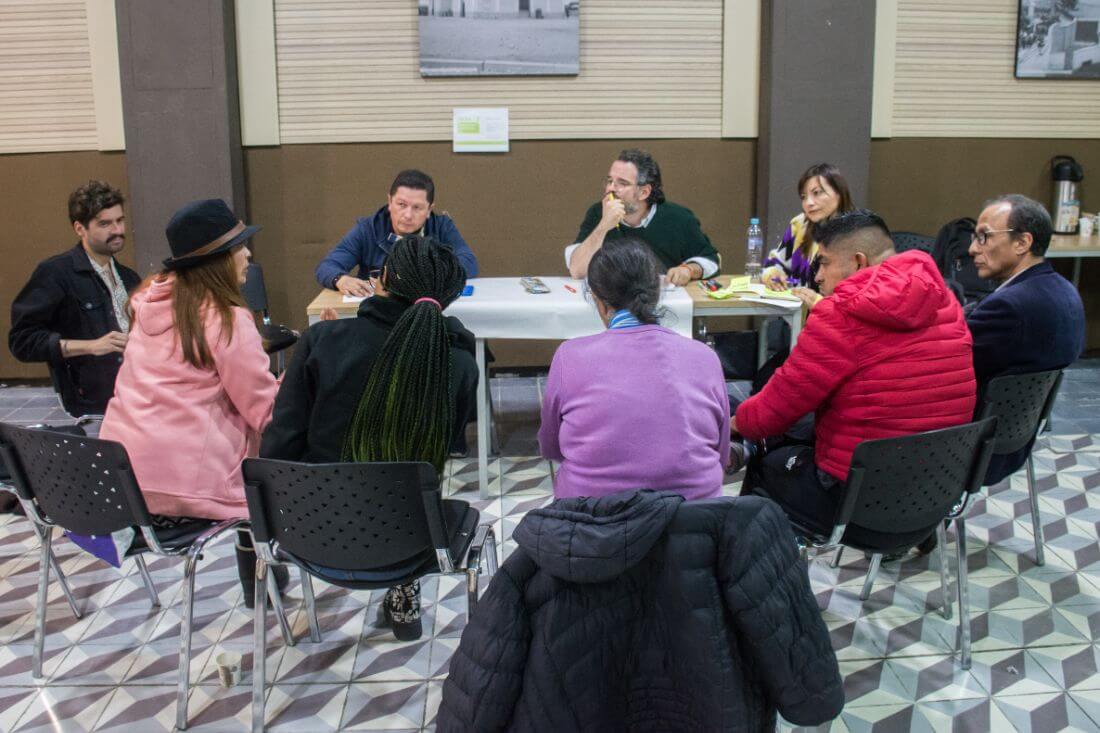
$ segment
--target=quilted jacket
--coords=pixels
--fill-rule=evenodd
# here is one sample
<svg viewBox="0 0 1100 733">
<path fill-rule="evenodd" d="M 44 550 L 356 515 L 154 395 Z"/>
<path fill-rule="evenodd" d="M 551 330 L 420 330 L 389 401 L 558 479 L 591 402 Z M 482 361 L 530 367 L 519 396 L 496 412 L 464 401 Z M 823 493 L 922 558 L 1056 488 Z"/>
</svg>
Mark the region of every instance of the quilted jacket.
<svg viewBox="0 0 1100 733">
<path fill-rule="evenodd" d="M 737 430 L 752 441 L 780 435 L 807 413 L 815 412 L 815 459 L 819 468 L 840 479 L 846 479 L 852 454 L 857 443 L 953 426 L 971 421 L 976 397 L 976 385 L 972 361 L 972 340 L 959 303 L 948 289 L 931 257 L 916 249 L 891 257 L 878 266 L 864 268 L 841 282 L 831 296 L 819 301 L 789 357 L 761 391 L 741 404 L 736 413 Z"/>
<path fill-rule="evenodd" d="M 754 497 L 686 502 L 678 493 L 645 491 L 616 493 L 597 498 L 558 499 L 546 508 L 530 511 L 514 532 L 518 548 L 505 562 L 474 611 L 452 660 L 437 720 L 438 731 L 773 731 L 777 710 L 795 725 L 818 725 L 838 716 L 845 700 L 837 662 L 786 519 L 775 503 Z"/>
</svg>

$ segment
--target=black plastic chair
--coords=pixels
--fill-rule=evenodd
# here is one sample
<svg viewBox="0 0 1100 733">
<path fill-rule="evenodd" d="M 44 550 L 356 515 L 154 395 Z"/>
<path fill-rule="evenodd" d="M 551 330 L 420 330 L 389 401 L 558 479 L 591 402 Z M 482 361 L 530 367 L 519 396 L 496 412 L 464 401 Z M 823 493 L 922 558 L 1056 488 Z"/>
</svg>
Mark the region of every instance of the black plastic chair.
<svg viewBox="0 0 1100 733">
<path fill-rule="evenodd" d="M 315 576 L 331 584 L 350 589 L 380 589 L 411 582 L 429 574 L 465 574 L 469 614 L 477 602 L 482 558 L 490 575 L 496 571 L 496 539 L 490 524 L 478 524 L 479 512 L 464 501 L 442 499 L 439 478 L 430 463 L 398 462 L 309 464 L 263 459 L 247 459 L 243 466 L 253 539 L 257 554 L 254 632 L 252 730 L 263 731 L 266 645 L 266 598 L 263 592 L 270 565 L 294 564 L 301 570 L 303 593 L 312 642 L 322 641 L 310 576 Z M 328 571 L 356 571 L 371 574 L 372 580 L 348 580 Z"/>
<path fill-rule="evenodd" d="M 891 232 L 891 238 L 894 244 L 895 251 L 899 253 L 914 249 L 918 249 L 928 254 L 932 254 L 935 242 L 935 238 L 930 236 L 912 232 Z"/>
<path fill-rule="evenodd" d="M 1031 444 L 1049 419 L 1063 375 L 1062 369 L 1048 371 L 995 377 L 983 389 L 976 412 L 978 419 L 994 416 L 998 418 L 994 456 L 1012 454 Z M 1025 463 L 1035 546 L 1035 562 L 1040 566 L 1045 564 L 1044 539 L 1035 480 L 1033 458 L 1029 452 Z"/>
<path fill-rule="evenodd" d="M 241 524 L 240 520 L 199 521 L 168 530 L 155 529 L 126 452 L 120 443 L 57 432 L 0 424 L 0 452 L 12 475 L 12 482 L 28 517 L 38 526 L 41 546 L 32 668 L 33 677 L 41 678 L 53 530 L 56 526 L 80 535 L 107 535 L 132 526 L 140 532 L 125 557 L 133 557 L 154 608 L 161 603 L 142 556 L 146 554 L 185 558 L 177 707 L 177 728 L 186 729 L 194 582 L 197 564 L 207 543 Z"/>
<path fill-rule="evenodd" d="M 284 371 L 284 356 L 283 351 L 297 343 L 300 333 L 284 325 L 272 323 L 268 308 L 268 301 L 262 268 L 254 262 L 250 262 L 246 271 L 246 280 L 240 290 L 250 310 L 261 315 L 262 321 L 260 331 L 265 351 L 269 354 L 276 355 L 278 373 Z"/>
<path fill-rule="evenodd" d="M 935 531 L 938 536 L 943 615 L 950 619 L 951 603 L 948 588 L 945 519 L 956 523 L 961 667 L 970 668 L 970 637 L 964 515 L 973 497 L 980 490 L 993 450 L 997 418 L 989 418 L 963 425 L 894 438 L 864 441 L 856 447 L 832 531 L 827 537 L 799 523 L 797 517 L 790 518 L 806 556 L 810 548 L 821 550 L 836 548 L 835 566 L 845 545 L 873 554 L 860 599 L 867 600 L 884 554 L 909 549 Z"/>
</svg>

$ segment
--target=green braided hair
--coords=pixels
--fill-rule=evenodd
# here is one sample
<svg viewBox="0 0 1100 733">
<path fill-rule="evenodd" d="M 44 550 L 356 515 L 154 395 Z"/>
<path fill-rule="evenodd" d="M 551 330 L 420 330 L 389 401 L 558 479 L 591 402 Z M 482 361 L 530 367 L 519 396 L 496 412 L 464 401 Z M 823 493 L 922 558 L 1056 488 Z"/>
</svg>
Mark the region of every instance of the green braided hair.
<svg viewBox="0 0 1100 733">
<path fill-rule="evenodd" d="M 375 360 L 344 439 L 341 459 L 345 461 L 424 461 L 430 463 L 442 474 L 450 443 L 455 409 L 450 394 L 451 360 L 448 335 L 441 309 L 445 308 L 459 296 L 465 285 L 466 273 L 450 248 L 429 237 L 410 235 L 396 242 L 386 261 L 383 277 L 384 286 L 392 298 L 411 304 L 397 321 Z"/>
</svg>

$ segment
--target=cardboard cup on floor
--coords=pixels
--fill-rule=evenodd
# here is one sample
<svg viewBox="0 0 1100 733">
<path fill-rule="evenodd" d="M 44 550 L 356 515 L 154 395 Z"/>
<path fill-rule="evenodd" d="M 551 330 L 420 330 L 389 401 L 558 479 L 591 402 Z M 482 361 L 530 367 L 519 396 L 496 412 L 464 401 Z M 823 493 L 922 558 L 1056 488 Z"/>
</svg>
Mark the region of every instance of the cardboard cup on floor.
<svg viewBox="0 0 1100 733">
<path fill-rule="evenodd" d="M 240 683 L 242 658 L 241 654 L 234 652 L 222 652 L 217 655 L 215 659 L 218 670 L 218 675 L 222 686 L 227 688 L 235 686 Z"/>
</svg>

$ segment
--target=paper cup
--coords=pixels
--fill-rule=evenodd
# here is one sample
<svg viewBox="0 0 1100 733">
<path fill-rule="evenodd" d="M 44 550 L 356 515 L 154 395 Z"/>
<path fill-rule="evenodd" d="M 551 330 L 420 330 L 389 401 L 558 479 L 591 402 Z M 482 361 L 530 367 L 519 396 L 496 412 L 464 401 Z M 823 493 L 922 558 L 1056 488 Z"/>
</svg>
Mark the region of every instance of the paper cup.
<svg viewBox="0 0 1100 733">
<path fill-rule="evenodd" d="M 1094 233 L 1095 220 L 1092 216 L 1082 216 L 1079 220 L 1079 234 L 1082 236 L 1090 236 Z"/>
<path fill-rule="evenodd" d="M 231 652 L 222 652 L 216 656 L 215 661 L 217 665 L 219 678 L 222 686 L 228 688 L 240 684 L 242 657 L 239 653 Z"/>
</svg>

